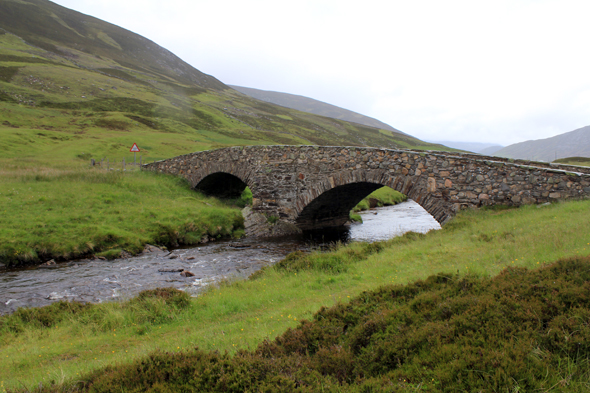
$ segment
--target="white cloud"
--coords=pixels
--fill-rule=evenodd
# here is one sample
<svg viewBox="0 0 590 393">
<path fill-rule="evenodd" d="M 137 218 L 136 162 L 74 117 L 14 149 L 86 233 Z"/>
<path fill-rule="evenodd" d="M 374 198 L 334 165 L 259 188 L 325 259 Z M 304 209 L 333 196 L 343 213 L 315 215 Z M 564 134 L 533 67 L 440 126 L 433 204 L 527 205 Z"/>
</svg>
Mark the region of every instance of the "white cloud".
<svg viewBox="0 0 590 393">
<path fill-rule="evenodd" d="M 172 0 L 166 1 L 56 0 L 60 4 L 114 23 L 145 36 L 172 51 L 201 71 L 211 74 L 226 83 L 304 95 L 375 117 L 419 138 L 508 143 L 547 137 L 590 124 L 590 59 L 586 47 L 586 16 L 590 10 L 584 1 L 518 1 L 500 0 L 492 2 L 451 0 L 447 1 L 347 1 L 325 0 L 291 2 L 271 0 L 234 1 Z"/>
</svg>

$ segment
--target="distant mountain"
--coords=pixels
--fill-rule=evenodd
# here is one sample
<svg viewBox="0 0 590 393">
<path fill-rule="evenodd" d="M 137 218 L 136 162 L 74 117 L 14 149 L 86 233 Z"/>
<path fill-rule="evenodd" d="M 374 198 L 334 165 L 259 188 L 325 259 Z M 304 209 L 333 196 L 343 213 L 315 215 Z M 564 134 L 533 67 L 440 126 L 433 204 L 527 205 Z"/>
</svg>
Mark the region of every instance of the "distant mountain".
<svg viewBox="0 0 590 393">
<path fill-rule="evenodd" d="M 567 157 L 590 157 L 590 125 L 579 129 L 549 138 L 536 140 L 527 141 L 510 145 L 496 152 L 495 155 L 502 157 L 526 159 L 541 161 L 551 162 L 557 159 Z"/>
<path fill-rule="evenodd" d="M 477 152 L 479 154 L 491 156 L 496 154 L 496 152 L 504 148 L 504 146 L 498 145 L 495 145 L 488 147 Z"/>
<path fill-rule="evenodd" d="M 442 141 L 430 141 L 430 142 L 444 145 L 453 148 L 467 151 L 487 155 L 492 155 L 496 151 L 504 147 L 502 146 L 490 143 L 468 142 Z"/>
<path fill-rule="evenodd" d="M 347 121 L 394 132 L 407 135 L 391 126 L 378 120 L 343 108 L 304 96 L 272 91 L 268 91 L 233 85 L 228 85 L 232 88 L 242 93 L 260 100 L 289 108 L 319 115 Z"/>
</svg>

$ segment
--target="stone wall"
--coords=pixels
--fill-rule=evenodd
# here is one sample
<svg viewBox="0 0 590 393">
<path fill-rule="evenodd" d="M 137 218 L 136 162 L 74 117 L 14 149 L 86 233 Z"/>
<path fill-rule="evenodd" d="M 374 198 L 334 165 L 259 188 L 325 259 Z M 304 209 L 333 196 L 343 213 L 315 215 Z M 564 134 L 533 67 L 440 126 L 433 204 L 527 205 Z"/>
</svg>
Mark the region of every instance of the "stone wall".
<svg viewBox="0 0 590 393">
<path fill-rule="evenodd" d="M 515 205 L 539 203 L 590 196 L 590 168 L 575 167 L 458 153 L 352 147 L 300 146 L 245 146 L 193 153 L 145 165 L 144 169 L 185 176 L 196 190 L 200 184 L 207 184 L 207 191 L 215 190 L 211 183 L 218 183 L 221 191 L 229 184 L 242 184 L 251 188 L 254 198 L 253 209 L 268 216 L 274 215 L 303 229 L 325 226 L 339 225 L 348 220 L 348 211 L 365 196 L 378 186 L 385 185 L 403 193 L 420 204 L 443 225 L 460 209 L 494 204 Z M 204 182 L 207 177 L 217 173 L 228 174 L 211 177 Z"/>
</svg>

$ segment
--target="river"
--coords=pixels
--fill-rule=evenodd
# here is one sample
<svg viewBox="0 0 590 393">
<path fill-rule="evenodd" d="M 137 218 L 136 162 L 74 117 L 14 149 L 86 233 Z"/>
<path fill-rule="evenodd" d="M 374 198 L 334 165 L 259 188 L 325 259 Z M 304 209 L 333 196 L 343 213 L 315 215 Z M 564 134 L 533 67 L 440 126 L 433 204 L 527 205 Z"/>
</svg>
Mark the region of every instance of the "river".
<svg viewBox="0 0 590 393">
<path fill-rule="evenodd" d="M 35 307 L 47 305 L 56 301 L 63 300 L 98 303 L 132 297 L 143 290 L 159 287 L 174 287 L 188 292 L 195 296 L 207 286 L 218 281 L 245 278 L 265 266 L 272 265 L 292 251 L 313 249 L 335 241 L 366 241 L 370 242 L 388 239 L 410 231 L 425 233 L 433 229 L 440 229 L 440 225 L 421 207 L 412 200 L 397 205 L 361 212 L 363 223 L 355 223 L 337 233 L 324 231 L 307 234 L 303 236 L 277 239 L 243 239 L 236 241 L 223 241 L 195 247 L 165 251 L 159 250 L 129 258 L 110 261 L 96 260 L 83 260 L 61 263 L 48 267 L 38 266 L 0 271 L 0 315 L 11 313 L 19 307 Z M 186 278 L 180 274 L 184 269 L 194 275 Z"/>
</svg>

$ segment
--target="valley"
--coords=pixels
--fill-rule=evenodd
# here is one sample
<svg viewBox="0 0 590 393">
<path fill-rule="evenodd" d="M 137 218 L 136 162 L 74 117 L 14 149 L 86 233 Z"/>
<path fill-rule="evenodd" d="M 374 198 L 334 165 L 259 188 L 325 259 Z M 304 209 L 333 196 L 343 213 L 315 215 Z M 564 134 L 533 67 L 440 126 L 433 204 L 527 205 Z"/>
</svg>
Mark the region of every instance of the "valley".
<svg viewBox="0 0 590 393">
<path fill-rule="evenodd" d="M 464 155 L 441 144 L 425 142 L 384 123 L 353 112 L 344 117 L 341 108 L 314 102 L 315 113 L 295 109 L 251 97 L 200 71 L 151 40 L 123 28 L 44 0 L 0 0 L 0 280 L 12 297 L 4 299 L 0 321 L 0 392 L 198 391 L 403 392 L 502 391 L 587 392 L 590 388 L 590 290 L 590 200 L 581 196 L 589 169 L 498 158 Z M 317 176 L 315 185 L 279 190 L 322 202 L 314 214 L 340 202 L 329 190 L 337 184 L 320 176 L 329 158 L 337 170 L 355 169 L 366 198 L 340 215 L 341 221 L 362 220 L 358 211 L 406 200 L 406 195 L 383 188 L 367 195 L 386 180 L 378 170 L 396 170 L 396 183 L 408 190 L 420 182 L 423 199 L 434 198 L 451 211 L 467 197 L 470 207 L 445 216 L 441 230 L 412 232 L 386 240 L 370 233 L 366 240 L 346 244 L 341 238 L 317 248 L 297 243 L 275 248 L 247 237 L 242 208 L 262 201 L 272 208 L 278 199 L 251 189 L 224 201 L 198 192 L 188 178 L 138 169 L 129 150 L 134 143 L 141 149 L 136 158 L 157 168 L 161 161 L 191 153 L 234 147 L 239 151 L 290 150 L 291 155 L 274 157 L 283 164 L 315 159 L 308 172 L 295 170 L 288 181 Z M 281 167 L 251 153 L 239 168 L 244 172 L 264 162 L 247 181 L 255 188 L 263 175 L 275 182 Z M 296 201 L 287 210 L 262 217 L 266 225 L 274 225 L 280 216 L 294 213 Z M 366 221 L 384 219 L 390 228 L 396 218 L 371 210 Z M 561 163 L 588 166 L 583 150 Z M 539 200 L 523 200 L 522 195 L 535 187 Z M 308 99 L 291 95 L 293 105 L 309 105 Z M 199 290 L 191 292 L 184 284 L 202 280 Z M 384 161 L 384 151 L 399 151 L 399 157 Z M 193 269 L 199 276 L 180 276 L 179 269 Z M 159 275 L 148 286 L 141 274 Z M 324 157 L 314 151 L 339 150 Z M 217 156 L 218 168 L 230 161 Z M 492 196 L 499 204 L 485 203 Z"/>
</svg>

